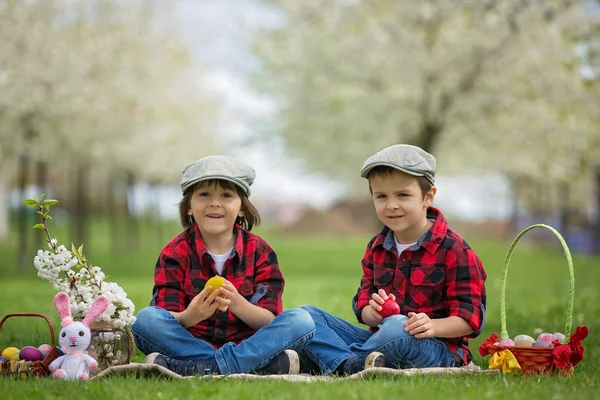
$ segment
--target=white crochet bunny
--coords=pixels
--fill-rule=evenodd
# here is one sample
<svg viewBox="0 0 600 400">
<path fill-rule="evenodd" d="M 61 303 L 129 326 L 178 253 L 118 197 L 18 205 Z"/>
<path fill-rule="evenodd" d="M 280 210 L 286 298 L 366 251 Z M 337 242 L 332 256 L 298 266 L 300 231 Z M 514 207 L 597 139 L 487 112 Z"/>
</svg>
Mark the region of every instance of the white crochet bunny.
<svg viewBox="0 0 600 400">
<path fill-rule="evenodd" d="M 70 306 L 70 300 L 67 293 L 61 292 L 54 297 L 54 305 L 60 316 L 62 328 L 59 335 L 59 341 L 61 348 L 65 354 L 59 357 L 52 362 L 49 367 L 50 372 L 53 372 L 53 377 L 57 379 L 78 380 L 87 380 L 89 377 L 89 371 L 97 367 L 97 361 L 86 353 L 91 340 L 91 333 L 89 327 L 92 322 L 106 310 L 109 304 L 108 298 L 102 295 L 95 299 L 89 311 L 82 322 L 72 320 Z"/>
</svg>

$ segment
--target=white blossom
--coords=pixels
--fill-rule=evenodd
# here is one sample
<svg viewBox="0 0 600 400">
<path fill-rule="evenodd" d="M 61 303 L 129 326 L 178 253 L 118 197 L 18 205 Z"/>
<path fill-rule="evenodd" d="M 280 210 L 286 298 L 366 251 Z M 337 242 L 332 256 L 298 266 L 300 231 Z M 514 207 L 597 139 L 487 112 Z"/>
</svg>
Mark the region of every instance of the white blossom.
<svg viewBox="0 0 600 400">
<path fill-rule="evenodd" d="M 87 314 L 94 300 L 101 295 L 107 296 L 109 303 L 107 309 L 97 320 L 113 323 L 116 327 L 123 328 L 134 323 L 135 319 L 134 315 L 135 307 L 132 301 L 127 298 L 127 294 L 116 282 L 104 282 L 105 275 L 99 266 L 95 266 L 90 269 L 79 264 L 79 260 L 65 246 L 61 245 L 56 248 L 56 252 L 39 250 L 34 258 L 33 263 L 37 271 L 37 276 L 50 282 L 55 290 L 68 293 L 71 301 L 70 307 L 74 319 L 83 319 Z M 51 250 L 57 245 L 57 239 L 51 239 L 49 243 Z"/>
</svg>

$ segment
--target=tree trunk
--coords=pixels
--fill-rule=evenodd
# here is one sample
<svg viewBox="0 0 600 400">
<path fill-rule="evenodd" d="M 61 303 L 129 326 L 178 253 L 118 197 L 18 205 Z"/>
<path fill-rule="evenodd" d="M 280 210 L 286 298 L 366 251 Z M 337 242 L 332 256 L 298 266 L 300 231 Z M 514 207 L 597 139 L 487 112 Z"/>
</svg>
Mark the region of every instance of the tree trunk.
<svg viewBox="0 0 600 400">
<path fill-rule="evenodd" d="M 594 228 L 595 237 L 594 244 L 594 254 L 600 254 L 600 165 L 597 165 L 594 169 L 593 178 L 594 176 L 595 194 L 596 220 L 595 219 Z"/>
<path fill-rule="evenodd" d="M 73 234 L 73 238 L 72 242 L 78 247 L 82 244 L 87 244 L 88 223 L 87 210 L 88 206 L 87 197 L 87 190 L 86 190 L 89 173 L 89 166 L 84 160 L 78 160 L 75 165 L 74 194 L 71 208 L 72 210 L 72 223 L 71 227 Z"/>
<path fill-rule="evenodd" d="M 418 134 L 417 145 L 424 150 L 428 152 L 432 152 L 439 139 L 442 128 L 439 124 L 430 121 L 426 121 L 421 128 Z"/>
<path fill-rule="evenodd" d="M 8 231 L 8 221 L 9 217 L 8 208 L 8 189 L 3 176 L 0 175 L 0 241 L 6 238 Z"/>
<path fill-rule="evenodd" d="M 29 207 L 20 204 L 18 214 L 18 224 L 17 255 L 17 267 L 20 272 L 22 272 L 26 270 L 28 263 L 27 256 L 28 240 L 30 224 L 28 223 L 31 210 Z M 24 199 L 26 195 L 26 187 L 29 173 L 30 159 L 28 153 L 23 153 L 20 157 L 19 163 L 18 180 L 18 188 L 21 199 Z"/>
<path fill-rule="evenodd" d="M 113 258 L 116 258 L 120 253 L 119 238 L 118 215 L 117 188 L 118 180 L 117 171 L 112 171 L 109 176 L 106 193 L 107 197 L 107 215 L 109 220 L 111 252 Z"/>
<path fill-rule="evenodd" d="M 48 187 L 47 164 L 45 161 L 36 161 L 36 185 L 40 192 L 39 194 L 46 193 Z M 45 235 L 43 231 L 37 231 L 34 239 L 35 249 L 39 249 L 45 247 L 44 243 L 45 239 Z"/>
<path fill-rule="evenodd" d="M 520 183 L 520 179 L 517 177 L 510 178 L 511 188 L 512 208 L 508 226 L 508 231 L 506 234 L 506 238 L 511 238 L 516 235 L 519 231 L 519 192 L 521 187 Z"/>
<path fill-rule="evenodd" d="M 135 175 L 131 171 L 127 171 L 127 187 L 126 198 L 127 210 L 129 213 L 129 218 L 126 218 L 127 224 L 127 241 L 129 245 L 128 248 L 131 251 L 137 250 L 139 247 L 139 222 L 137 216 L 132 211 L 135 206 Z"/>
<path fill-rule="evenodd" d="M 153 204 L 152 209 L 153 209 L 151 217 L 154 223 L 154 228 L 156 232 L 157 243 L 159 247 L 160 246 L 164 245 L 163 240 L 163 222 L 160 213 L 160 201 L 158 190 L 158 186 L 155 181 L 151 181 L 150 185 L 152 192 L 152 196 Z"/>
<path fill-rule="evenodd" d="M 571 214 L 570 199 L 570 186 L 568 182 L 560 182 L 558 186 L 559 216 L 559 224 L 560 228 L 568 238 L 572 222 Z"/>
</svg>

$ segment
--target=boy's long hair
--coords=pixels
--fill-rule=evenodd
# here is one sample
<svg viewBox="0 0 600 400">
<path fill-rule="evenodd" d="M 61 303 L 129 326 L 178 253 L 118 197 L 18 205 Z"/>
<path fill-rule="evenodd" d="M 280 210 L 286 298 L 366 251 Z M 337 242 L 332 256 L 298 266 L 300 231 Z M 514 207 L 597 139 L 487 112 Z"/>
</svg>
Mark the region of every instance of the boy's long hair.
<svg viewBox="0 0 600 400">
<path fill-rule="evenodd" d="M 199 185 L 206 183 L 210 186 L 215 184 L 223 189 L 235 191 L 241 199 L 241 209 L 244 213 L 244 217 L 237 217 L 235 223 L 239 225 L 242 228 L 251 231 L 254 226 L 258 226 L 260 223 L 260 216 L 258 211 L 240 187 L 226 180 L 214 179 L 200 182 L 191 187 L 184 193 L 183 197 L 179 203 L 179 212 L 181 225 L 185 229 L 191 228 L 195 222 L 193 216 L 189 216 L 188 212 L 190 208 L 192 194 Z"/>
<path fill-rule="evenodd" d="M 372 177 L 390 175 L 395 172 L 403 172 L 399 170 L 391 167 L 383 166 L 377 166 L 371 170 L 367 176 L 367 178 L 369 181 L 369 188 L 372 195 L 371 181 L 370 181 Z M 414 176 L 417 180 L 420 187 L 423 199 L 425 196 L 433 186 L 425 177 L 421 176 Z"/>
</svg>

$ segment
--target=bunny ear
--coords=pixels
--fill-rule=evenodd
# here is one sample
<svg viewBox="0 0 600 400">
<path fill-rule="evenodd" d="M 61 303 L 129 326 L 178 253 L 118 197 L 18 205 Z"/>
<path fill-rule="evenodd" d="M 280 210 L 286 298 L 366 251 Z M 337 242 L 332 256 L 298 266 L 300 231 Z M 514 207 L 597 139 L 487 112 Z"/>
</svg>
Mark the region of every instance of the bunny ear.
<svg viewBox="0 0 600 400">
<path fill-rule="evenodd" d="M 54 305 L 62 321 L 61 323 L 64 327 L 72 322 L 70 306 L 70 300 L 68 294 L 64 292 L 61 292 L 54 296 Z"/>
<path fill-rule="evenodd" d="M 86 316 L 82 322 L 85 326 L 89 327 L 94 320 L 104 312 L 107 308 L 109 304 L 108 298 L 104 294 L 95 299 L 89 311 Z"/>
</svg>

